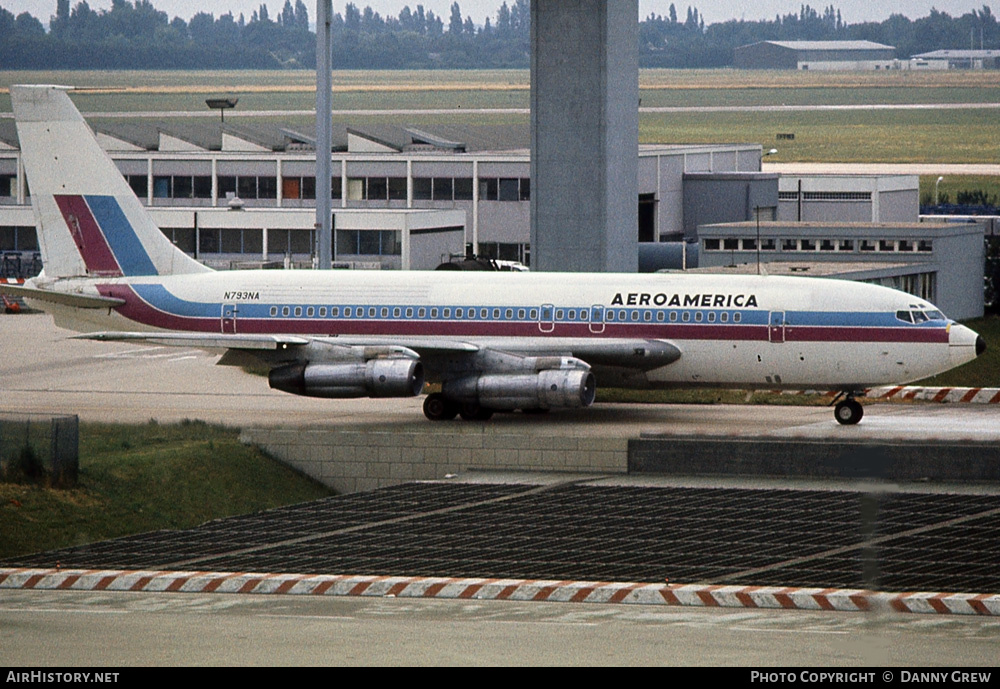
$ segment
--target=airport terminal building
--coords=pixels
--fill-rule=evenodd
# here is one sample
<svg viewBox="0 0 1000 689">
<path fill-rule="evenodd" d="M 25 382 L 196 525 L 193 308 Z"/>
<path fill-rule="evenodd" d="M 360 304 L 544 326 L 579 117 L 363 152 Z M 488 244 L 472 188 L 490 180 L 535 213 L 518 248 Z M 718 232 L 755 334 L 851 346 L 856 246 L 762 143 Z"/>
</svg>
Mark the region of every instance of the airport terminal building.
<svg viewBox="0 0 1000 689">
<path fill-rule="evenodd" d="M 334 137 L 332 188 L 336 260 L 357 267 L 429 269 L 468 249 L 480 255 L 530 264 L 530 171 L 528 126 L 436 126 L 431 130 L 392 125 L 340 127 Z M 162 230 L 187 253 L 215 267 L 239 267 L 261 262 L 310 263 L 314 250 L 315 166 L 314 139 L 289 128 L 193 124 L 178 130 L 139 120 L 104 122 L 94 127 L 99 139 Z M 715 145 L 640 145 L 638 172 L 639 240 L 653 242 L 682 236 L 685 219 L 705 215 L 685 206 L 685 176 L 718 176 L 720 185 L 735 197 L 746 197 L 744 173 L 759 175 L 762 152 L 760 144 L 723 144 Z M 0 248 L 7 252 L 30 252 L 36 249 L 28 186 L 23 174 L 12 122 L 0 120 Z M 748 220 L 762 206 L 767 217 L 774 217 L 777 207 L 777 178 L 771 174 L 768 188 L 755 195 L 752 206 L 728 204 L 711 218 L 717 222 Z"/>
<path fill-rule="evenodd" d="M 982 316 L 984 311 L 983 278 L 984 253 L 983 226 L 977 223 L 910 222 L 905 223 L 807 222 L 779 222 L 748 222 L 710 225 L 699 227 L 699 269 L 717 272 L 755 272 L 759 269 L 770 274 L 834 277 L 885 285 L 920 297 L 937 305 L 950 317 L 960 320 Z"/>
</svg>

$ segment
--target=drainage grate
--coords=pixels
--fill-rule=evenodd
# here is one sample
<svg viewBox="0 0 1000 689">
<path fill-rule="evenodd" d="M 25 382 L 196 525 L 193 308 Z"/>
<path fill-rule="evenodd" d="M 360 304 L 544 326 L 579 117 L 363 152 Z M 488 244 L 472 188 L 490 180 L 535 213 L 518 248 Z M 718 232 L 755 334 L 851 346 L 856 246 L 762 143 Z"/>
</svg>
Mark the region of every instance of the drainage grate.
<svg viewBox="0 0 1000 689">
<path fill-rule="evenodd" d="M 208 523 L 187 531 L 162 531 L 19 558 L 6 566 L 65 567 L 464 577 L 728 584 L 745 585 L 989 593 L 1000 592 L 1000 496 L 929 494 L 866 494 L 853 492 L 706 488 L 620 487 L 580 484 L 552 486 L 417 483 L 317 501 Z M 861 515 L 870 515 L 867 527 Z"/>
</svg>

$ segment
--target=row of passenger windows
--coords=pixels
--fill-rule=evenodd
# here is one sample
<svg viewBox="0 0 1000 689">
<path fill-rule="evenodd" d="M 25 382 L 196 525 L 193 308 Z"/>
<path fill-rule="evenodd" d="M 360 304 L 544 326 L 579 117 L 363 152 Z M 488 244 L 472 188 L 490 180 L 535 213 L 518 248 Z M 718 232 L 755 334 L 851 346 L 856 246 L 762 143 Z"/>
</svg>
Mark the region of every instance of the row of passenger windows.
<svg viewBox="0 0 1000 689">
<path fill-rule="evenodd" d="M 271 317 L 280 317 L 335 318 L 390 318 L 445 319 L 538 321 L 540 312 L 538 308 L 519 308 L 409 307 L 305 306 L 271 306 L 269 312 Z M 619 310 L 609 309 L 604 312 L 604 322 L 678 322 L 741 323 L 741 314 L 737 312 L 694 311 L 630 310 Z M 591 309 L 555 309 L 554 316 L 546 313 L 542 321 L 573 322 L 591 322 Z M 600 310 L 596 320 L 600 323 Z"/>
<path fill-rule="evenodd" d="M 831 239 L 809 239 L 789 238 L 785 239 L 761 238 L 758 243 L 757 238 L 705 238 L 703 242 L 704 251 L 757 251 L 776 251 L 795 252 L 931 252 L 933 248 L 932 241 L 924 239 L 919 240 Z"/>
</svg>

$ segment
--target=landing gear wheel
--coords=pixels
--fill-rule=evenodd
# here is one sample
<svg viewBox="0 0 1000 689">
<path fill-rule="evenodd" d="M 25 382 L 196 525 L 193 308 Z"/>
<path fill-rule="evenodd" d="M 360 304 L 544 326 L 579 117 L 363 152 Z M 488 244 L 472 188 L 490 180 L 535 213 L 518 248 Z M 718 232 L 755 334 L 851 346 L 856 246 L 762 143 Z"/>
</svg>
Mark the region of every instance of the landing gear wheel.
<svg viewBox="0 0 1000 689">
<path fill-rule="evenodd" d="M 423 412 L 428 419 L 434 421 L 442 421 L 454 419 L 459 412 L 458 405 L 444 397 L 441 393 L 432 393 L 426 397 L 423 406 Z"/>
<path fill-rule="evenodd" d="M 837 404 L 835 408 L 835 417 L 838 422 L 843 425 L 855 425 L 862 419 L 864 411 L 862 405 L 854 399 L 847 399 Z"/>
<path fill-rule="evenodd" d="M 485 421 L 490 419 L 495 411 L 482 407 L 477 403 L 469 402 L 462 404 L 459 413 L 464 420 L 471 421 Z"/>
</svg>

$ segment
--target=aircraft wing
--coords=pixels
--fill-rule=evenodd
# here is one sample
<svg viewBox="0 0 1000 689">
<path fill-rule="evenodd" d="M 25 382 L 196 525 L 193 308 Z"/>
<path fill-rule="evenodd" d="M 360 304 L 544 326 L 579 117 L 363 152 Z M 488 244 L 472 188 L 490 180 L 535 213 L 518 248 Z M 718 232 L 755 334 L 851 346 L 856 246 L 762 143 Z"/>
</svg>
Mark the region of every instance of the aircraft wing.
<svg viewBox="0 0 1000 689">
<path fill-rule="evenodd" d="M 682 352 L 672 343 L 666 340 L 565 338 L 554 340 L 527 338 L 478 338 L 472 341 L 426 337 L 360 335 L 346 336 L 314 337 L 295 335 L 203 333 L 196 332 L 95 332 L 73 336 L 77 338 L 105 341 L 141 342 L 166 346 L 195 347 L 216 350 L 285 350 L 294 355 L 294 349 L 312 345 L 316 348 L 367 348 L 376 356 L 399 350 L 413 351 L 415 356 L 434 357 L 444 355 L 472 355 L 487 350 L 518 356 L 572 356 L 592 365 L 621 367 L 645 371 L 669 364 L 680 358 Z"/>
<path fill-rule="evenodd" d="M 293 336 L 260 334 L 262 335 L 248 334 L 241 335 L 180 332 L 93 332 L 72 336 L 72 339 L 88 339 L 101 341 L 138 342 L 167 346 L 179 346 L 209 349 L 273 350 L 284 349 L 290 346 L 301 346 L 308 345 L 311 339 Z"/>
</svg>

